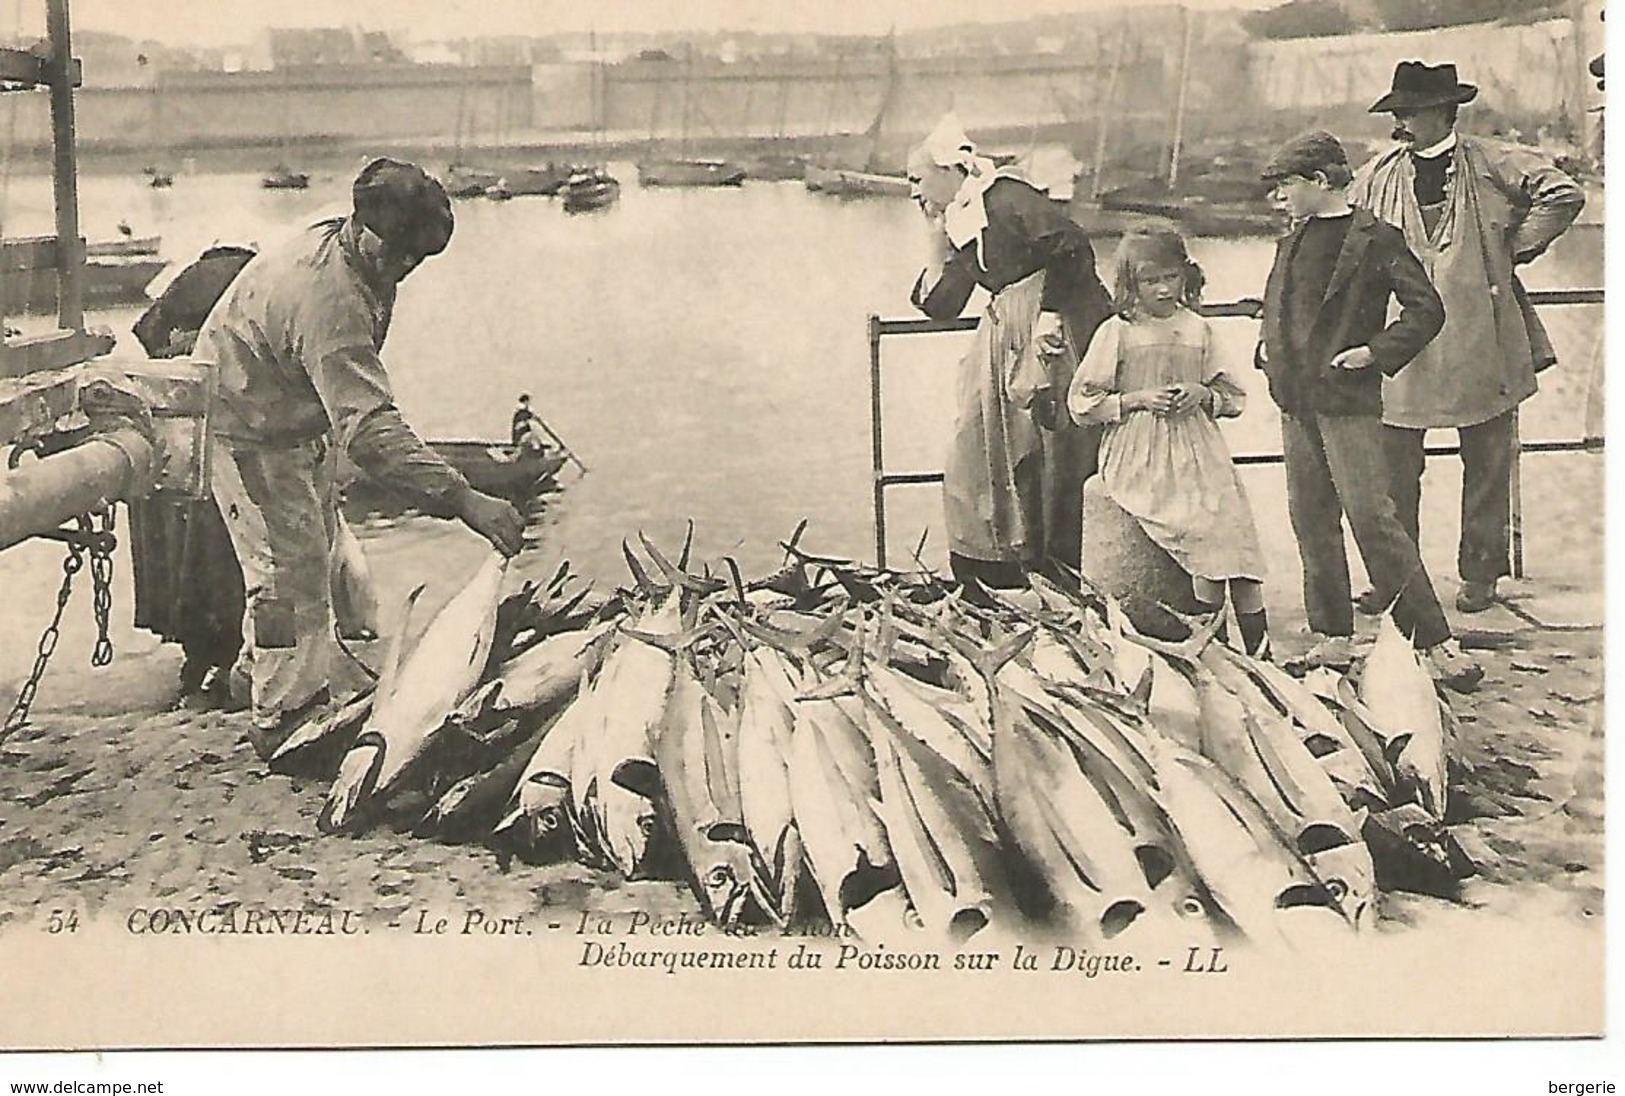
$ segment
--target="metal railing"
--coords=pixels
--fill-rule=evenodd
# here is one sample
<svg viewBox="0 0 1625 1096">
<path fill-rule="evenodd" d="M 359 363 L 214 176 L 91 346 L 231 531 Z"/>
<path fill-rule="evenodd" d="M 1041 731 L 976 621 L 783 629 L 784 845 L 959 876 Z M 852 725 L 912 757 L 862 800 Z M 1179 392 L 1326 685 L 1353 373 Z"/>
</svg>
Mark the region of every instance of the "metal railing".
<svg viewBox="0 0 1625 1096">
<path fill-rule="evenodd" d="M 884 465 L 883 403 L 881 346 L 885 337 L 974 331 L 979 318 L 968 316 L 945 320 L 922 318 L 894 319 L 871 314 L 868 318 L 872 471 L 876 560 L 881 568 L 887 565 L 886 493 L 891 487 L 940 483 L 945 477 L 941 471 L 888 472 Z M 1603 447 L 1603 438 L 1522 442 L 1515 428 L 1511 510 L 1512 567 L 1514 577 L 1523 578 L 1523 545 L 1519 461 L 1523 453 L 1599 452 Z M 1604 290 L 1598 287 L 1529 291 L 1531 302 L 1538 307 L 1596 305 L 1604 303 Z M 1262 320 L 1264 303 L 1255 297 L 1202 305 L 1200 311 L 1205 317 Z M 1247 453 L 1232 457 L 1237 466 L 1277 465 L 1285 462 L 1281 453 Z M 1426 457 L 1459 455 L 1459 444 L 1438 444 L 1425 446 Z"/>
</svg>

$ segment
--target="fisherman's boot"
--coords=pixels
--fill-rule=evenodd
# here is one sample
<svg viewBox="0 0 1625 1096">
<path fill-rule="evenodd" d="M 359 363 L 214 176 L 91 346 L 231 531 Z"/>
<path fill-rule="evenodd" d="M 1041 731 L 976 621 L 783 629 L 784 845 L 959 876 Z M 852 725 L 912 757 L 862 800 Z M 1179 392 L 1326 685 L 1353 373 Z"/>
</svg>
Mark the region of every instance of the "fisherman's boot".
<svg viewBox="0 0 1625 1096">
<path fill-rule="evenodd" d="M 193 654 L 188 654 L 185 658 L 179 676 L 179 692 L 174 703 L 174 708 L 182 710 L 200 710 L 206 706 L 203 687 L 210 667 L 206 660 Z"/>
<path fill-rule="evenodd" d="M 1495 581 L 1483 582 L 1464 580 L 1457 593 L 1455 603 L 1458 610 L 1467 614 L 1474 614 L 1484 612 L 1494 605 L 1497 599 L 1497 585 Z"/>
<path fill-rule="evenodd" d="M 301 726 L 310 719 L 320 714 L 323 709 L 331 703 L 331 694 L 327 688 L 323 688 L 294 709 L 284 712 L 255 717 L 245 732 L 248 740 L 261 760 L 268 762 L 282 744 Z"/>
<path fill-rule="evenodd" d="M 1463 650 L 1456 639 L 1451 638 L 1423 651 L 1423 661 L 1431 677 L 1437 682 L 1458 692 L 1466 693 L 1476 690 L 1485 676 L 1484 668 L 1470 655 Z"/>
</svg>

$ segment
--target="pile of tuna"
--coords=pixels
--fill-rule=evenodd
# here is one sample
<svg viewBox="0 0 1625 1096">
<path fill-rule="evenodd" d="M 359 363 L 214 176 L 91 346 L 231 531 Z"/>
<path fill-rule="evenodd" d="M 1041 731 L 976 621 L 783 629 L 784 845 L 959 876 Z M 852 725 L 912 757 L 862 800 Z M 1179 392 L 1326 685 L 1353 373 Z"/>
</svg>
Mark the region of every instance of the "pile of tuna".
<svg viewBox="0 0 1625 1096">
<path fill-rule="evenodd" d="M 874 942 L 962 942 L 982 930 L 1051 931 L 1085 941 L 1154 938 L 1293 944 L 1374 924 L 1379 888 L 1462 878 L 1470 871 L 1444 826 L 1450 712 L 1410 645 L 1386 619 L 1358 682 L 1327 669 L 1299 679 L 1216 640 L 1217 622 L 1192 621 L 1190 637 L 1175 644 L 1138 634 L 1110 598 L 1033 577 L 1030 591 L 972 596 L 928 573 L 884 572 L 802 553 L 791 539 L 783 569 L 758 579 L 690 572 L 687 545 L 674 564 L 644 539 L 648 565 L 627 550 L 633 585 L 592 603 L 563 568 L 548 584 L 502 598 L 505 564 L 495 556 L 422 628 L 410 628 L 414 591 L 374 691 L 293 734 L 274 755 L 273 768 L 315 770 L 334 779 L 318 824 L 327 833 L 389 823 L 444 840 L 480 840 L 532 864 L 569 858 L 632 878 L 686 878 L 705 911 L 723 925 L 830 926 Z"/>
</svg>

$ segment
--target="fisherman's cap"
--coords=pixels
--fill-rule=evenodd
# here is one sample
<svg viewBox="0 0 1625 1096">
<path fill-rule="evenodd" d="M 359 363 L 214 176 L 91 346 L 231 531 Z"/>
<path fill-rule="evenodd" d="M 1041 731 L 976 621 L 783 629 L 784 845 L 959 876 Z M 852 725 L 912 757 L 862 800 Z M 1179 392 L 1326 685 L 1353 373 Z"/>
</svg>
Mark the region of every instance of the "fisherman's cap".
<svg viewBox="0 0 1625 1096">
<path fill-rule="evenodd" d="M 452 235 L 455 222 L 448 195 L 441 184 L 417 165 L 387 158 L 378 158 L 366 165 L 355 179 L 352 189 L 355 218 L 361 225 L 372 230 L 390 247 L 399 253 L 421 258 L 438 254 L 445 249 Z"/>
<path fill-rule="evenodd" d="M 1393 76 L 1391 89 L 1369 108 L 1369 113 L 1387 113 L 1396 109 L 1413 110 L 1442 105 L 1468 103 L 1477 96 L 1478 87 L 1458 81 L 1456 65 L 1448 63 L 1432 66 L 1413 60 L 1398 63 Z"/>
<path fill-rule="evenodd" d="M 1260 173 L 1261 179 L 1269 183 L 1295 177 L 1311 177 L 1316 171 L 1325 171 L 1336 166 L 1348 167 L 1349 161 L 1344 147 L 1336 137 L 1322 129 L 1298 135 L 1278 148 Z"/>
</svg>

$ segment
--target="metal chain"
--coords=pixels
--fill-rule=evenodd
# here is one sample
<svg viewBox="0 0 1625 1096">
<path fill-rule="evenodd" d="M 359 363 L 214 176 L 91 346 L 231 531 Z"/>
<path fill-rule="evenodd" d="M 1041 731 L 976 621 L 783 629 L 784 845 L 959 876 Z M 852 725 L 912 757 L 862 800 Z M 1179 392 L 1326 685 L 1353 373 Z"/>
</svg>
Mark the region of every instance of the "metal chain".
<svg viewBox="0 0 1625 1096">
<path fill-rule="evenodd" d="M 112 663 L 114 651 L 108 632 L 112 597 L 113 548 L 116 543 L 113 536 L 114 518 L 113 508 L 109 506 L 97 516 L 97 536 L 91 543 L 90 560 L 93 589 L 93 613 L 97 629 L 97 635 L 90 664 L 98 669 Z"/>
<path fill-rule="evenodd" d="M 93 588 L 93 612 L 97 628 L 97 634 L 90 665 L 98 668 L 110 665 L 114 653 L 109 634 L 109 621 L 112 602 L 112 591 L 114 510 L 109 507 L 92 518 L 80 518 L 79 537 L 63 536 L 68 552 L 63 563 L 63 578 L 57 594 L 55 610 L 39 641 L 34 665 L 0 731 L 0 742 L 25 725 L 47 666 L 59 642 L 61 620 L 71 595 L 73 578 L 84 566 L 88 548 Z"/>
<path fill-rule="evenodd" d="M 41 679 L 58 642 L 61 619 L 71 594 L 73 576 L 84 566 L 84 550 L 71 542 L 68 546 L 68 554 L 63 563 L 63 577 L 57 596 L 54 614 L 39 640 L 34 666 L 0 732 L 0 743 L 25 724 Z"/>
</svg>

